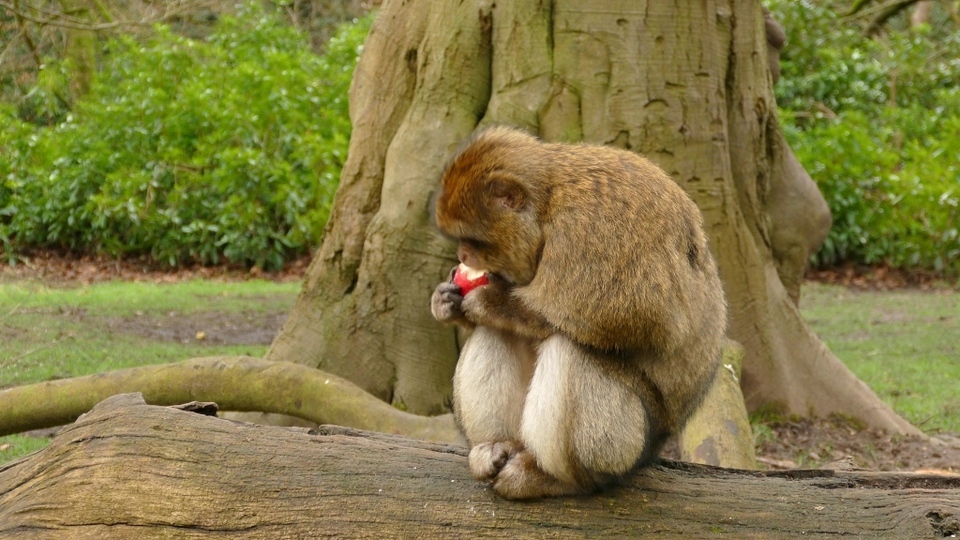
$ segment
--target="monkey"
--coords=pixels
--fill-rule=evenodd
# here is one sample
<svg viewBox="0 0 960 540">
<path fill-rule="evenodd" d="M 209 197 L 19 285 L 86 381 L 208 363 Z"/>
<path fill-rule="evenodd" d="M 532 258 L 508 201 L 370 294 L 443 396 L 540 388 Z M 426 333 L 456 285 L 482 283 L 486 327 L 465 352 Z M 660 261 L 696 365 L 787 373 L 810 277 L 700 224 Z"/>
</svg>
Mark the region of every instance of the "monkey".
<svg viewBox="0 0 960 540">
<path fill-rule="evenodd" d="M 590 493 L 619 480 L 636 468 L 653 463 L 667 438 L 680 430 L 711 386 L 720 362 L 726 326 L 726 305 L 716 263 L 710 252 L 699 209 L 680 186 L 656 165 L 634 152 L 602 145 L 549 143 L 514 128 L 499 126 L 479 131 L 446 164 L 431 210 L 438 232 L 456 242 L 460 263 L 487 272 L 488 282 L 465 294 L 452 282 L 439 283 L 431 297 L 431 311 L 436 320 L 473 330 L 461 350 L 453 381 L 453 415 L 469 446 L 468 465 L 472 475 L 506 499 L 528 499 Z"/>
</svg>

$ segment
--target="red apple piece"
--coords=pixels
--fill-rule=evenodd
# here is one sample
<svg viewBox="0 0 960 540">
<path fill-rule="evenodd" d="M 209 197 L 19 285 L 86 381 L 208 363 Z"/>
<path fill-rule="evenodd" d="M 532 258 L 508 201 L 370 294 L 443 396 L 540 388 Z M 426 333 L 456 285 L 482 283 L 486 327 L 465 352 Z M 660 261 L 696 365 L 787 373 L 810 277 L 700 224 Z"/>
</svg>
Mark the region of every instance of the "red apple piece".
<svg viewBox="0 0 960 540">
<path fill-rule="evenodd" d="M 471 268 L 461 263 L 457 268 L 453 277 L 453 283 L 459 286 L 464 296 L 474 289 L 488 283 L 488 279 L 485 271 Z"/>
</svg>

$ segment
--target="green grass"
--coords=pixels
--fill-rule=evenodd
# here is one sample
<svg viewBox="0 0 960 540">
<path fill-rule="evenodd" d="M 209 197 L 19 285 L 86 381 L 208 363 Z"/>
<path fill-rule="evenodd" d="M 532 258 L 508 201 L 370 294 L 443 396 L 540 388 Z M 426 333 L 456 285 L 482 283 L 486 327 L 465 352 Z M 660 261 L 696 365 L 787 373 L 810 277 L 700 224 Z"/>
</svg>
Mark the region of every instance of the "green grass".
<svg viewBox="0 0 960 540">
<path fill-rule="evenodd" d="M 224 282 L 198 280 L 174 284 L 151 284 L 119 282 L 64 288 L 31 281 L 0 283 L 0 388 L 142 365 L 171 362 L 198 356 L 245 354 L 260 356 L 267 350 L 264 344 L 216 344 L 214 339 L 198 340 L 195 333 L 203 331 L 215 338 L 219 322 L 257 328 L 259 321 L 286 313 L 294 302 L 300 284 L 278 284 L 264 281 Z M 899 413 L 924 430 L 960 432 L 960 299 L 960 293 L 945 291 L 854 292 L 843 287 L 807 283 L 801 304 L 804 317 L 837 355 Z M 0 437 L 0 464 L 45 446 L 46 439 L 22 436 Z M 177 327 L 180 331 L 178 339 L 154 335 L 151 329 L 158 324 Z"/>
<path fill-rule="evenodd" d="M 927 432 L 946 431 L 960 433 L 960 307 L 960 293 L 948 290 L 929 292 L 913 290 L 901 290 L 889 292 L 869 292 L 853 291 L 843 287 L 808 283 L 804 286 L 801 308 L 804 318 L 837 356 L 887 403 L 912 423 Z"/>
<path fill-rule="evenodd" d="M 182 338 L 184 332 L 193 337 L 198 332 L 206 332 L 205 315 L 210 321 L 224 318 L 248 320 L 255 326 L 257 315 L 284 313 L 290 308 L 299 288 L 299 284 L 279 284 L 263 281 L 237 282 L 191 281 L 175 284 L 155 284 L 112 282 L 75 288 L 55 288 L 38 282 L 0 283 L 0 387 L 27 384 L 50 379 L 80 376 L 115 369 L 176 361 L 195 356 L 243 354 L 258 356 L 265 352 L 267 345 L 218 345 L 214 342 Z M 159 328 L 180 329 L 181 339 L 158 338 Z"/>
<path fill-rule="evenodd" d="M 43 448 L 49 443 L 49 438 L 20 435 L 10 435 L 12 436 L 0 437 L 0 464 L 8 462 Z"/>
<path fill-rule="evenodd" d="M 151 364 L 174 362 L 193 357 L 220 355 L 263 356 L 279 322 L 292 306 L 300 287 L 299 283 L 276 283 L 265 281 L 226 282 L 196 280 L 172 284 L 110 282 L 88 286 L 56 287 L 36 281 L 0 282 L 0 388 Z M 45 444 L 45 439 L 15 436 L 0 438 L 0 463 L 28 453 Z"/>
</svg>

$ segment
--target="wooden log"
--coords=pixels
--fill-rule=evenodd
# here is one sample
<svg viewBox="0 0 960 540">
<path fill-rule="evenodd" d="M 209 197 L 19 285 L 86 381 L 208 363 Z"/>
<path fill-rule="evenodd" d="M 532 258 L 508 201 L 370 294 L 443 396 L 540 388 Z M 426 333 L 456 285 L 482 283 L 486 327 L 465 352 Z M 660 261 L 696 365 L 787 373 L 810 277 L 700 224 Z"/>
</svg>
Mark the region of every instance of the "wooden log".
<svg viewBox="0 0 960 540">
<path fill-rule="evenodd" d="M 927 475 L 813 470 L 781 472 L 746 471 L 668 462 L 637 472 L 620 485 L 595 495 L 528 502 L 506 502 L 468 475 L 464 448 L 336 427 L 309 430 L 238 423 L 183 410 L 146 405 L 138 394 L 110 397 L 60 433 L 46 449 L 0 468 L 0 538 L 34 539 L 203 538 L 220 535 L 235 538 L 479 538 L 560 538 L 648 536 L 694 538 L 772 538 L 808 535 L 878 538 L 937 538 L 960 532 L 960 478 Z"/>
</svg>

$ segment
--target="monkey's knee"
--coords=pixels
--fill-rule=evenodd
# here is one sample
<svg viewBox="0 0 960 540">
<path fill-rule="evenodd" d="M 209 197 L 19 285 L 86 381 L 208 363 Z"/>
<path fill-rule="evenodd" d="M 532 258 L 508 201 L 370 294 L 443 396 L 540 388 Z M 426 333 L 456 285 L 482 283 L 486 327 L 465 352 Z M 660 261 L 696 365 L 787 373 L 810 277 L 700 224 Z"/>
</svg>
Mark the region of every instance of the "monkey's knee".
<svg viewBox="0 0 960 540">
<path fill-rule="evenodd" d="M 521 423 L 521 439 L 545 472 L 565 482 L 586 485 L 604 483 L 607 479 L 627 473 L 648 453 L 650 420 L 642 401 L 635 391 L 604 370 L 606 358 L 599 358 L 564 337 L 556 336 L 543 343 Z"/>
<path fill-rule="evenodd" d="M 610 385 L 604 395 L 598 394 L 583 396 L 580 406 L 585 418 L 573 427 L 571 435 L 572 452 L 581 466 L 594 478 L 599 478 L 623 475 L 633 469 L 647 455 L 652 444 L 647 413 L 640 399 L 628 389 L 620 385 Z"/>
<path fill-rule="evenodd" d="M 644 456 L 652 442 L 650 435 L 650 420 L 647 409 L 637 391 L 612 377 L 601 369 L 595 358 L 584 357 L 576 376 L 580 381 L 576 407 L 581 413 L 573 422 L 571 433 L 571 447 L 580 464 L 592 474 L 611 475 L 621 475 L 633 469 Z M 652 401 L 654 396 L 646 396 Z"/>
</svg>

